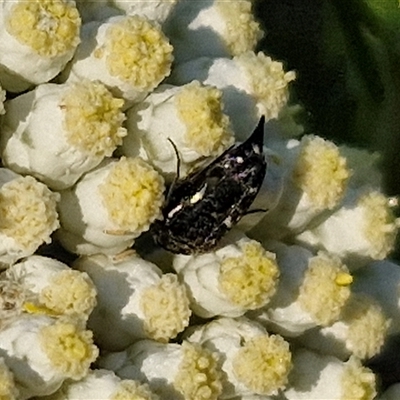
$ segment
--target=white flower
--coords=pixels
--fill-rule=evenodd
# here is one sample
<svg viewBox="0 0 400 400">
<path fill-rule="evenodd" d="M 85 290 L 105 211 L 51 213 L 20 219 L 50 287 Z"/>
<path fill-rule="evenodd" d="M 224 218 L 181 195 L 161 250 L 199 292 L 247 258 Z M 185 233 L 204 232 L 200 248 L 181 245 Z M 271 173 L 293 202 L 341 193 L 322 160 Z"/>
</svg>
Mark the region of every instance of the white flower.
<svg viewBox="0 0 400 400">
<path fill-rule="evenodd" d="M 0 263 L 5 264 L 11 264 L 20 259 L 33 254 L 41 244 L 51 242 L 51 235 L 53 231 L 57 229 L 59 225 L 58 216 L 56 209 L 56 204 L 59 198 L 58 194 L 53 193 L 43 184 L 36 181 L 33 177 L 29 176 L 23 177 L 5 168 L 0 168 Z"/>
<path fill-rule="evenodd" d="M 337 400 L 349 399 L 354 400 L 371 400 L 375 399 L 376 391 L 376 378 L 371 370 L 363 366 L 357 358 L 352 357 L 346 363 L 334 357 L 316 353 L 303 349 L 299 349 L 293 353 L 293 368 L 289 378 L 289 383 L 288 387 L 283 394 L 287 400 L 320 400 L 324 399 Z"/>
<path fill-rule="evenodd" d="M 162 0 L 140 1 L 112 0 L 108 0 L 108 3 L 113 6 L 120 10 L 124 11 L 128 15 L 137 15 L 146 17 L 150 20 L 155 21 L 161 24 L 163 23 L 174 9 L 179 0 Z"/>
<path fill-rule="evenodd" d="M 252 12 L 252 1 L 247 0 L 228 2 L 222 0 L 202 1 L 180 0 L 171 13 L 164 26 L 165 31 L 174 47 L 174 55 L 178 64 L 185 61 L 203 56 L 212 57 L 229 57 L 241 54 L 247 51 L 253 51 L 263 35 L 262 31 Z"/>
<path fill-rule="evenodd" d="M 339 320 L 328 326 L 311 330 L 300 336 L 298 340 L 305 346 L 318 351 L 324 354 L 329 354 L 345 361 L 350 355 L 354 355 L 360 359 L 368 359 L 378 354 L 382 347 L 387 337 L 390 325 L 390 321 L 384 314 L 380 305 L 372 298 L 362 294 L 356 293 L 351 296 L 343 309 Z"/>
<path fill-rule="evenodd" d="M 172 47 L 158 26 L 144 17 L 136 16 L 115 16 L 104 22 L 92 22 L 85 24 L 82 28 L 82 42 L 78 47 L 68 71 L 72 80 L 79 80 L 83 79 L 98 80 L 105 84 L 115 95 L 130 101 L 140 101 L 160 83 L 165 77 L 169 75 L 172 61 Z"/>
<path fill-rule="evenodd" d="M 127 123 L 128 135 L 123 142 L 121 153 L 127 156 L 133 156 L 140 155 L 164 173 L 172 173 L 176 174 L 178 161 L 173 146 L 167 139 L 171 140 L 178 150 L 180 163 L 179 173 L 181 177 L 186 174 L 196 161 L 201 161 L 206 157 L 216 157 L 233 144 L 234 138 L 229 125 L 229 118 L 223 113 L 222 92 L 214 87 L 202 85 L 196 81 L 180 87 L 162 84 L 142 102 L 135 105 L 127 111 Z"/>
<path fill-rule="evenodd" d="M 1 153 L 4 163 L 16 172 L 33 175 L 54 189 L 59 190 L 71 186 L 86 172 L 95 167 L 107 156 L 111 156 L 116 147 L 122 143 L 122 137 L 126 135 L 126 130 L 122 126 L 125 117 L 121 110 L 124 100 L 114 98 L 104 85 L 99 82 L 84 81 L 77 84 L 44 84 L 29 92 L 7 102 L 6 107 L 7 112 L 2 121 Z"/>
<path fill-rule="evenodd" d="M 216 354 L 204 348 L 198 344 L 193 344 L 185 341 L 181 344 L 170 343 L 164 344 L 148 340 L 142 340 L 129 347 L 124 351 L 119 353 L 110 353 L 99 360 L 99 364 L 102 368 L 111 369 L 119 376 L 126 379 L 136 379 L 147 382 L 152 390 L 159 395 L 161 399 L 166 400 L 179 398 L 185 400 L 215 400 L 220 399 L 221 389 L 221 373 L 218 368 Z"/>
<path fill-rule="evenodd" d="M 268 303 L 275 292 L 278 280 L 279 273 L 274 254 L 264 250 L 260 243 L 240 235 L 236 240 L 231 241 L 214 251 L 205 254 L 188 256 L 176 255 L 174 259 L 174 268 L 178 271 L 180 278 L 188 287 L 190 294 L 192 310 L 198 315 L 204 318 L 209 318 L 217 315 L 235 317 L 242 315 L 247 311 L 261 307 Z"/>
<path fill-rule="evenodd" d="M 338 148 L 333 143 L 318 136 L 308 135 L 299 140 L 294 139 L 287 141 L 280 140 L 273 142 L 267 142 L 280 157 L 282 165 L 283 192 L 276 207 L 267 213 L 255 229 L 254 236 L 260 239 L 265 236 L 277 239 L 292 235 L 297 232 L 304 230 L 312 220 L 323 213 L 337 207 L 345 193 L 350 172 L 346 164 L 345 158 L 341 156 Z"/>
<path fill-rule="evenodd" d="M 121 379 L 115 375 L 112 371 L 102 369 L 90 370 L 84 378 L 78 381 L 67 380 L 58 391 L 51 395 L 44 398 L 47 400 L 90 400 L 88 399 L 107 400 L 159 400 L 158 396 L 150 391 L 149 386 L 133 380 Z"/>
<path fill-rule="evenodd" d="M 59 206 L 61 229 L 57 232 L 58 238 L 67 250 L 80 254 L 93 254 L 101 252 L 115 254 L 120 252 L 131 246 L 135 238 L 148 229 L 153 221 L 160 216 L 160 208 L 164 199 L 164 185 L 162 177 L 148 164 L 140 158 L 122 158 L 118 160 L 112 159 L 104 161 L 100 166 L 84 175 L 73 188 L 62 191 Z"/>
<path fill-rule="evenodd" d="M 97 358 L 98 350 L 92 340 L 92 333 L 69 321 L 55 320 L 47 316 L 36 316 L 25 315 L 11 322 L 0 331 L 0 353 L 14 375 L 20 395 L 19 399 L 26 399 L 36 396 L 51 394 L 59 388 L 66 378 L 77 380 L 82 378 L 87 374 L 90 364 Z"/>
<path fill-rule="evenodd" d="M 223 390 L 220 399 L 228 399 L 238 395 L 248 395 L 252 394 L 273 395 L 277 394 L 279 390 L 285 387 L 291 366 L 291 355 L 288 344 L 280 335 L 269 335 L 262 326 L 241 316 L 239 319 L 220 318 L 196 328 L 190 333 L 188 338 L 189 342 L 198 343 L 211 350 L 219 353 L 220 367 L 224 373 Z"/>
<path fill-rule="evenodd" d="M 28 295 L 26 300 L 21 306 L 23 311 L 33 314 L 46 314 L 52 316 L 64 316 L 76 317 L 86 321 L 96 304 L 96 288 L 86 273 L 73 270 L 63 263 L 51 258 L 33 255 L 9 267 L 5 273 L 4 279 L 15 283 L 21 286 Z"/>
<path fill-rule="evenodd" d="M 279 243 L 268 243 L 265 247 L 276 253 L 280 274 L 280 280 L 276 294 L 268 305 L 250 314 L 254 318 L 267 326 L 272 326 L 273 330 L 289 336 L 297 336 L 306 330 L 319 325 L 327 326 L 339 319 L 341 311 L 345 305 L 350 295 L 350 286 L 352 279 L 346 266 L 337 258 L 322 252 L 315 255 L 306 249 L 299 246 L 289 246 Z"/>
<path fill-rule="evenodd" d="M 362 188 L 358 190 L 349 190 L 340 207 L 326 219 L 315 227 L 303 232 L 297 236 L 296 240 L 303 244 L 317 248 L 322 248 L 346 260 L 350 269 L 355 269 L 373 260 L 382 260 L 394 249 L 396 236 L 400 225 L 400 220 L 394 217 L 392 200 L 379 191 Z"/>
<path fill-rule="evenodd" d="M 379 260 L 371 263 L 355 272 L 353 289 L 355 292 L 364 293 L 374 298 L 380 305 L 385 313 L 385 315 L 391 319 L 390 334 L 395 334 L 400 332 L 400 266 L 394 262 L 389 260 Z"/>
<path fill-rule="evenodd" d="M 224 110 L 229 117 L 236 137 L 240 141 L 244 141 L 255 128 L 261 115 L 265 115 L 266 121 L 277 117 L 281 109 L 286 105 L 289 95 L 288 83 L 294 80 L 296 74 L 292 71 L 285 73 L 282 63 L 273 60 L 262 52 L 256 53 L 250 51 L 231 58 L 211 58 L 203 57 L 178 65 L 173 70 L 169 82 L 180 85 L 190 82 L 196 79 L 208 85 L 212 85 L 222 90 L 223 96 Z"/>
<path fill-rule="evenodd" d="M 72 57 L 79 42 L 79 34 L 81 22 L 74 0 L 37 0 L 28 2 L 23 0 L 14 1 L 2 0 L 0 4 L 0 82 L 4 89 L 14 92 L 21 92 L 34 85 L 49 81 L 61 71 Z"/>
<path fill-rule="evenodd" d="M 88 325 L 94 332 L 97 342 L 101 344 L 102 348 L 114 351 L 122 350 L 139 339 L 148 338 L 162 342 L 166 342 L 173 338 L 187 327 L 191 313 L 185 287 L 178 282 L 176 275 L 172 274 L 164 274 L 153 264 L 142 259 L 133 252 L 128 252 L 114 257 L 99 255 L 79 258 L 73 265 L 80 270 L 87 272 L 97 287 L 97 305 L 90 317 Z"/>
</svg>

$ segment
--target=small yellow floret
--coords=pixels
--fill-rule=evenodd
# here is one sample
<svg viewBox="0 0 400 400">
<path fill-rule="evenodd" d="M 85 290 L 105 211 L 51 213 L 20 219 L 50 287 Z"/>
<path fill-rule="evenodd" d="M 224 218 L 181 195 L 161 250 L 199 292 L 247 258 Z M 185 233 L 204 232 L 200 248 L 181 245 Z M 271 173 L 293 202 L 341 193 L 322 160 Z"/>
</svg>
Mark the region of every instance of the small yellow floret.
<svg viewBox="0 0 400 400">
<path fill-rule="evenodd" d="M 81 22 L 79 14 L 74 2 L 65 0 L 32 0 L 26 1 L 22 0 L 15 3 L 6 22 L 7 31 L 19 41 L 28 46 L 34 51 L 41 56 L 48 57 L 55 57 L 66 53 L 76 48 L 80 41 L 79 37 Z"/>
<path fill-rule="evenodd" d="M 288 83 L 295 79 L 295 74 L 293 71 L 287 72 L 284 71 L 282 63 L 273 60 L 261 52 L 257 54 L 253 52 L 247 52 L 234 58 L 244 69 L 249 80 L 253 94 L 258 102 L 257 106 L 260 114 L 265 115 L 266 120 L 277 118 L 280 111 L 287 103 L 289 96 L 289 92 Z"/>
<path fill-rule="evenodd" d="M 81 151 L 99 157 L 111 156 L 116 147 L 122 144 L 122 139 L 127 133 L 126 129 L 121 126 L 126 117 L 121 110 L 125 100 L 114 98 L 111 93 L 104 85 L 99 82 L 84 81 L 72 85 L 66 93 L 60 104 L 64 117 L 63 121 L 66 132 L 67 139 L 70 144 Z"/>
<path fill-rule="evenodd" d="M 141 90 L 150 91 L 154 89 L 164 78 L 170 74 L 171 66 L 173 60 L 172 51 L 173 50 L 167 39 L 160 29 L 148 21 L 146 18 L 138 16 L 129 16 L 109 27 L 106 33 L 105 51 L 107 68 L 110 74 Z M 97 53 L 101 55 L 102 51 Z"/>
<path fill-rule="evenodd" d="M 347 267 L 341 263 L 340 259 L 322 252 L 316 256 L 311 258 L 304 276 L 302 284 L 300 287 L 298 300 L 302 308 L 310 314 L 319 325 L 327 326 L 338 319 L 343 308 L 349 297 L 351 292 L 350 285 L 352 281 L 352 277 L 349 273 Z"/>
<path fill-rule="evenodd" d="M 182 87 L 175 98 L 175 104 L 177 105 L 178 115 L 187 128 L 185 138 L 187 146 L 204 156 L 217 156 L 234 142 L 234 138 L 232 133 L 229 128 L 229 119 L 222 111 L 222 93 L 219 89 L 209 86 L 202 86 L 197 80 Z"/>
<path fill-rule="evenodd" d="M 222 391 L 221 373 L 218 367 L 217 359 L 216 355 L 208 350 L 203 348 L 198 344 L 193 344 L 185 341 L 182 343 L 183 353 L 183 358 L 179 366 L 179 371 L 175 377 L 174 382 L 175 389 L 181 393 L 185 400 L 217 400 Z"/>
<path fill-rule="evenodd" d="M 96 288 L 86 273 L 72 270 L 61 271 L 52 278 L 49 284 L 40 292 L 39 301 L 56 314 L 77 315 L 86 319 L 96 304 Z"/>
<path fill-rule="evenodd" d="M 336 145 L 329 141 L 313 135 L 303 136 L 301 143 L 301 148 L 296 167 L 293 173 L 293 178 L 295 183 L 308 197 L 316 209 L 331 209 L 335 207 L 341 199 L 346 189 L 349 176 L 349 171 L 346 164 L 346 159 L 340 155 L 339 150 Z"/>
<path fill-rule="evenodd" d="M 116 391 L 110 398 L 110 400 L 157 400 L 160 398 L 151 392 L 149 386 L 133 380 L 122 380 L 119 385 Z"/>
<path fill-rule="evenodd" d="M 215 2 L 218 11 L 225 21 L 225 33 L 223 38 L 232 56 L 236 56 L 245 52 L 254 50 L 258 42 L 263 36 L 263 32 L 258 22 L 255 21 L 253 12 L 252 11 L 252 2 L 247 0 L 228 2 L 225 0 L 218 0 Z"/>
<path fill-rule="evenodd" d="M 342 375 L 342 393 L 341 400 L 374 400 L 377 393 L 376 390 L 376 378 L 373 372 L 368 368 L 364 367 L 358 359 L 352 356 L 347 363 L 344 371 Z"/>
<path fill-rule="evenodd" d="M 42 349 L 48 357 L 51 366 L 56 369 L 66 377 L 77 380 L 83 378 L 87 373 L 91 363 L 94 362 L 98 355 L 98 348 L 93 344 L 92 333 L 91 331 L 81 329 L 73 323 L 65 322 L 59 320 L 52 325 L 45 326 L 40 331 L 40 341 Z"/>
<path fill-rule="evenodd" d="M 283 389 L 287 383 L 288 375 L 292 367 L 291 356 L 288 343 L 279 335 L 261 335 L 250 340 L 238 351 L 233 360 L 232 364 L 235 376 L 242 383 L 249 389 L 257 394 L 266 395 L 276 394 L 279 389 Z"/>
<path fill-rule="evenodd" d="M 15 385 L 14 378 L 12 373 L 7 366 L 2 358 L 0 360 L 0 400 L 14 400 L 18 399 L 18 390 Z"/>
<path fill-rule="evenodd" d="M 155 171 L 152 167 L 140 158 L 128 158 L 122 157 L 113 167 L 104 183 L 98 188 L 104 204 L 112 221 L 117 224 L 119 229 L 138 235 L 149 228 L 151 223 L 160 216 L 160 210 L 164 200 L 164 181 L 160 174 Z"/>
<path fill-rule="evenodd" d="M 350 344 L 349 346 L 354 355 L 361 359 L 371 358 L 379 352 L 385 341 L 388 331 L 391 322 L 385 316 L 379 304 L 378 304 L 369 297 L 360 295 L 353 295 L 344 309 L 343 318 L 343 322 L 348 325 L 348 330 L 347 337 Z"/>
<path fill-rule="evenodd" d="M 358 203 L 364 210 L 365 218 L 364 235 L 371 245 L 368 255 L 375 259 L 383 259 L 394 249 L 397 233 L 399 228 L 400 220 L 395 218 L 394 214 L 390 205 L 390 200 L 380 192 L 372 191 L 361 198 Z"/>
<path fill-rule="evenodd" d="M 148 335 L 153 339 L 162 342 L 167 342 L 181 332 L 188 326 L 191 313 L 189 305 L 189 300 L 186 293 L 185 287 L 179 283 L 175 274 L 164 274 L 161 278 L 160 282 L 151 286 L 143 291 L 140 302 L 145 318 L 144 328 Z"/>
<path fill-rule="evenodd" d="M 265 251 L 261 244 L 255 241 L 246 242 L 240 246 L 243 252 L 242 256 L 226 258 L 222 261 L 220 269 L 219 282 L 219 286 L 221 290 L 230 301 L 237 305 L 250 310 L 259 308 L 265 305 L 275 292 L 279 276 L 279 270 L 273 253 Z"/>
<path fill-rule="evenodd" d="M 49 243 L 51 241 L 50 236 L 53 231 L 59 227 L 58 215 L 56 209 L 56 204 L 60 195 L 51 192 L 45 185 L 37 181 L 31 176 L 17 178 L 3 185 L 0 190 L 0 232 L 3 234 L 12 238 L 21 246 L 33 253 L 43 242 Z"/>
</svg>

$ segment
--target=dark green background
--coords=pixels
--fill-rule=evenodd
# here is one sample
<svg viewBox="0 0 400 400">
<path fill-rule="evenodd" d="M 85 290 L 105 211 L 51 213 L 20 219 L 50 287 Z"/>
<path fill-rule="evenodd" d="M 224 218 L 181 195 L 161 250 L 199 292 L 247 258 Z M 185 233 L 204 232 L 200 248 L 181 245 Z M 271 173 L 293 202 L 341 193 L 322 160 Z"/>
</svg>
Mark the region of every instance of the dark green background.
<svg viewBox="0 0 400 400">
<path fill-rule="evenodd" d="M 308 112 L 305 117 L 306 132 L 317 134 L 334 141 L 338 144 L 345 143 L 379 152 L 381 156 L 381 166 L 385 176 L 385 192 L 390 195 L 400 195 L 400 15 L 399 0 L 257 0 L 255 4 L 256 14 L 266 33 L 260 45 L 260 50 L 285 63 L 286 69 L 297 71 L 297 78 L 293 85 L 293 102 L 300 102 Z M 395 257 L 399 259 L 400 251 L 396 251 Z"/>
</svg>

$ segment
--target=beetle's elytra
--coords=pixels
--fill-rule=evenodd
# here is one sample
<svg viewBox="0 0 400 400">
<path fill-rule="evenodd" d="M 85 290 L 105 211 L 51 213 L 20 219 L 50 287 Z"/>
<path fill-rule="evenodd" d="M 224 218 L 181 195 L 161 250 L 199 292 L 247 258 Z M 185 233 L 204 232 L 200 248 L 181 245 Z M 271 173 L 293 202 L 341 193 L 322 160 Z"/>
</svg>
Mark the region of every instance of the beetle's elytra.
<svg viewBox="0 0 400 400">
<path fill-rule="evenodd" d="M 240 219 L 249 209 L 259 191 L 265 176 L 267 164 L 263 153 L 264 117 L 262 117 L 253 133 L 244 143 L 232 146 L 207 166 L 190 174 L 182 179 L 178 179 L 171 187 L 162 211 L 163 219 L 154 223 L 152 227 L 152 232 L 156 242 L 164 248 L 174 253 L 187 254 L 201 253 L 209 251 L 216 247 L 219 241 L 230 228 L 237 223 Z"/>
</svg>

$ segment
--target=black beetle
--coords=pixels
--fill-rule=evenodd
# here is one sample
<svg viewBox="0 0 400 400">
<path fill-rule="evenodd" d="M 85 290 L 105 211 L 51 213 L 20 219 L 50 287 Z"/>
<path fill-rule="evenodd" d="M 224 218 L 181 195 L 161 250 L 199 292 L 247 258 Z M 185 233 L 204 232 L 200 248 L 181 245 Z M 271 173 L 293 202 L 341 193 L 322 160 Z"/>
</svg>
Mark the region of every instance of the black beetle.
<svg viewBox="0 0 400 400">
<path fill-rule="evenodd" d="M 229 229 L 239 221 L 248 211 L 262 185 L 266 172 L 267 165 L 263 151 L 264 125 L 265 118 L 262 117 L 252 135 L 242 144 L 232 146 L 208 165 L 191 173 L 184 178 L 176 180 L 171 186 L 162 210 L 163 219 L 155 222 L 151 230 L 155 241 L 164 248 L 174 253 L 187 254 L 203 253 L 211 250 L 216 247 L 219 241 Z"/>
</svg>

